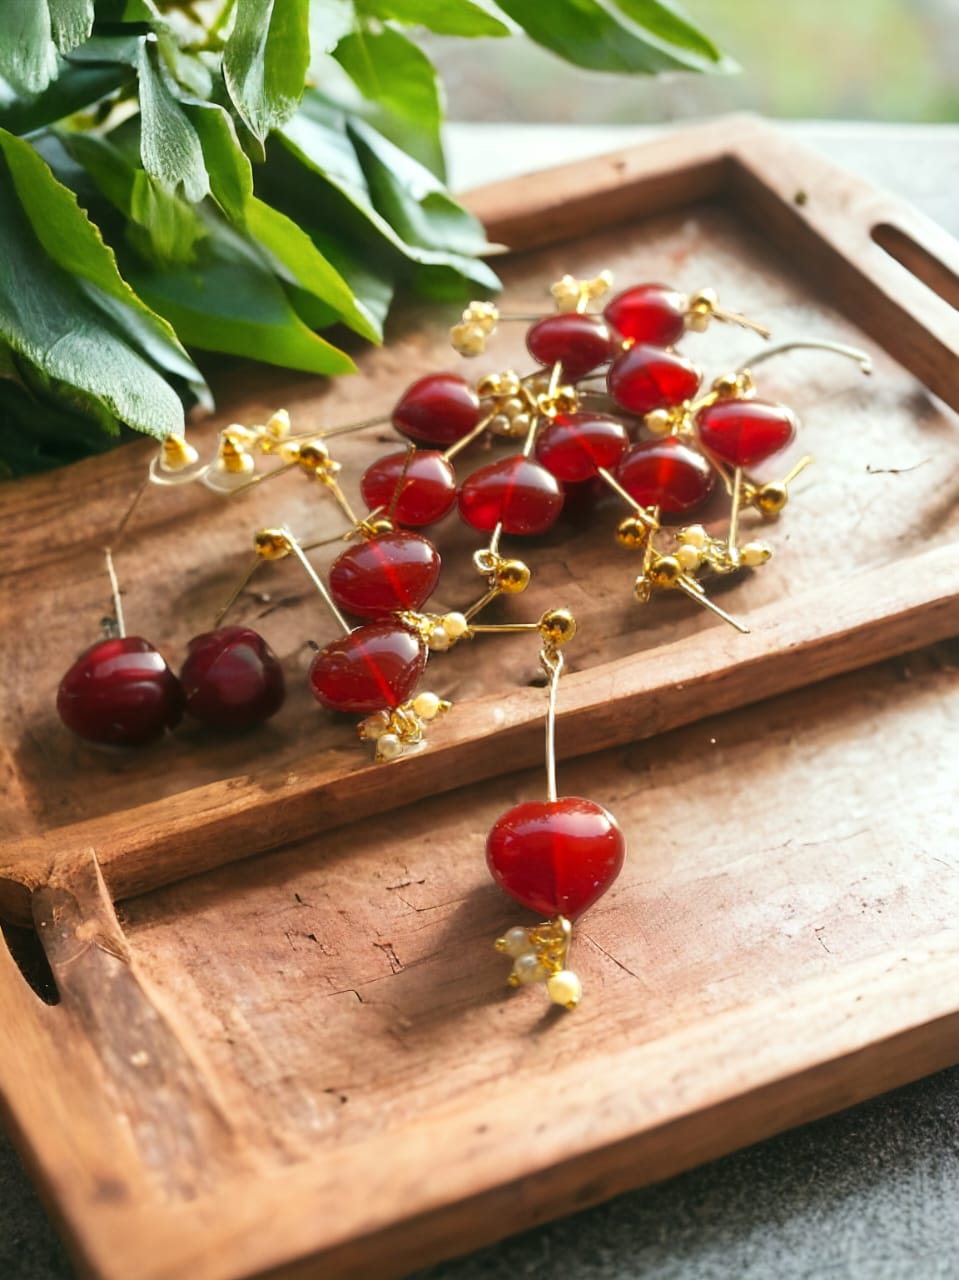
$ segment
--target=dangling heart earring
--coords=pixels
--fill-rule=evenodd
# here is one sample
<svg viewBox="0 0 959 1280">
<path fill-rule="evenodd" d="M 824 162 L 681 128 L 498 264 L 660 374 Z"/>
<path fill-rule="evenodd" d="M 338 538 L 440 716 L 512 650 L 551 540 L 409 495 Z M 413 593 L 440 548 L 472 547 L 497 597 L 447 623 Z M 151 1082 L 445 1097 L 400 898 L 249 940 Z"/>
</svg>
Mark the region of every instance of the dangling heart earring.
<svg viewBox="0 0 959 1280">
<path fill-rule="evenodd" d="M 624 835 L 611 813 L 590 799 L 557 795 L 555 732 L 557 687 L 565 664 L 560 648 L 575 634 L 575 622 L 566 610 L 554 610 L 538 623 L 543 640 L 540 659 L 547 681 L 546 752 L 547 794 L 545 801 L 527 801 L 513 807 L 496 820 L 487 838 L 486 858 L 492 878 L 515 902 L 549 918 L 534 927 L 514 926 L 495 942 L 496 948 L 513 959 L 509 982 L 512 987 L 544 982 L 551 1001 L 570 1010 L 579 1004 L 583 990 L 578 976 L 567 966 L 573 922 L 611 887 L 622 867 L 626 850 Z"/>
</svg>

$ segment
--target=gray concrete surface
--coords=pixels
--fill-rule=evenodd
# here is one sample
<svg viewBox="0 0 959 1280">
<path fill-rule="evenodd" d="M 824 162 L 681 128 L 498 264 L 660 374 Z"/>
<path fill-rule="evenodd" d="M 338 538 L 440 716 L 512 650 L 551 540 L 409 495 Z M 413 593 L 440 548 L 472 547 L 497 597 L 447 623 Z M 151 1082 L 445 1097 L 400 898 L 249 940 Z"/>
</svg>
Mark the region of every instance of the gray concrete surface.
<svg viewBox="0 0 959 1280">
<path fill-rule="evenodd" d="M 956 1068 L 840 1115 L 774 1139 L 680 1177 L 419 1274 L 417 1280 L 679 1280 L 959 1280 L 959 1072 Z M 784 131 L 910 200 L 959 236 L 959 126 L 902 126 L 789 123 Z M 514 173 L 616 148 L 650 136 L 655 131 L 645 128 L 454 125 L 450 130 L 452 180 L 461 189 Z M 73 1272 L 8 1142 L 0 1136 L 0 1280 L 72 1280 Z"/>
</svg>

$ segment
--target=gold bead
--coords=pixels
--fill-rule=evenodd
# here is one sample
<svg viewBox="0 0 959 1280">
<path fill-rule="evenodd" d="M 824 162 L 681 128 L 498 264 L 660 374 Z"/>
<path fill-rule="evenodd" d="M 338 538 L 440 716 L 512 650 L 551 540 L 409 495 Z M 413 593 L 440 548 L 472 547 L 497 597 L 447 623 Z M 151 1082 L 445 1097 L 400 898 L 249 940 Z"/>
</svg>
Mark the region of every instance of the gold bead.
<svg viewBox="0 0 959 1280">
<path fill-rule="evenodd" d="M 649 578 L 644 575 L 640 575 L 635 579 L 634 586 L 634 595 L 637 601 L 642 604 L 648 604 L 651 597 L 651 584 Z"/>
<path fill-rule="evenodd" d="M 366 522 L 364 527 L 370 532 L 371 536 L 377 536 L 394 532 L 394 523 L 387 517 L 383 516 Z"/>
<path fill-rule="evenodd" d="M 303 469 L 310 472 L 315 472 L 324 468 L 329 461 L 329 453 L 325 446 L 319 440 L 305 442 L 300 445 L 296 460 Z"/>
<path fill-rule="evenodd" d="M 758 509 L 765 515 L 770 516 L 779 514 L 788 502 L 788 492 L 785 483 L 772 481 L 762 485 L 755 493 L 753 500 Z"/>
<path fill-rule="evenodd" d="M 556 646 L 560 646 L 572 639 L 576 632 L 576 621 L 570 610 L 563 608 L 547 610 L 539 620 L 539 628 L 545 639 Z"/>
<path fill-rule="evenodd" d="M 506 594 L 518 594 L 524 591 L 528 587 L 531 577 L 530 568 L 523 562 L 516 559 L 500 560 L 493 572 L 496 587 Z"/>
<path fill-rule="evenodd" d="M 196 463 L 199 456 L 195 448 L 191 445 L 180 435 L 171 434 L 164 439 L 161 446 L 160 463 L 160 469 L 165 472 L 179 472 Z"/>
<path fill-rule="evenodd" d="M 707 316 L 713 313 L 719 304 L 718 294 L 714 290 L 706 288 L 698 291 L 691 296 L 688 303 L 688 312 Z"/>
<path fill-rule="evenodd" d="M 273 441 L 279 441 L 284 439 L 289 435 L 291 428 L 290 416 L 286 409 L 279 409 L 271 415 L 264 427 L 265 434 Z"/>
<path fill-rule="evenodd" d="M 286 465 L 296 463 L 299 459 L 300 446 L 298 442 L 291 440 L 280 442 L 277 452 L 278 452 L 281 462 Z"/>
<path fill-rule="evenodd" d="M 283 530 L 274 528 L 266 528 L 258 531 L 254 537 L 254 545 L 257 556 L 265 560 L 278 560 L 289 554 L 291 549 L 288 536 Z"/>
<path fill-rule="evenodd" d="M 501 389 L 501 374 L 493 373 L 482 376 L 476 383 L 476 393 L 479 398 L 488 398 L 502 394 Z"/>
<path fill-rule="evenodd" d="M 712 389 L 719 398 L 727 398 L 735 396 L 739 389 L 739 380 L 738 375 L 734 374 L 725 374 L 718 377 L 712 382 Z"/>
<path fill-rule="evenodd" d="M 619 524 L 616 530 L 616 537 L 622 546 L 633 549 L 644 547 L 649 535 L 649 531 L 646 525 L 635 514 L 624 518 Z"/>
<path fill-rule="evenodd" d="M 674 587 L 683 575 L 682 565 L 674 556 L 662 556 L 649 568 L 649 578 L 653 587 L 661 589 L 669 589 Z"/>
<path fill-rule="evenodd" d="M 253 460 L 245 451 L 241 442 L 234 434 L 226 434 L 221 437 L 218 461 L 222 470 L 228 473 L 238 474 L 250 472 L 253 468 Z"/>
</svg>

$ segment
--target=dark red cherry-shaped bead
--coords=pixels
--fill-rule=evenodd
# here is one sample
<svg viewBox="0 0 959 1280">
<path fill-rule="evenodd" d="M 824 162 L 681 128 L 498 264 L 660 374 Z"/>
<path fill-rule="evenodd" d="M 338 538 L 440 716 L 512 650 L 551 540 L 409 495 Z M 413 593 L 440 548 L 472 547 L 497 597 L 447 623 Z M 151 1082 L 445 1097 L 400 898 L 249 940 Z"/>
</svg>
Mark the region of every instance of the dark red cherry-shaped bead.
<svg viewBox="0 0 959 1280">
<path fill-rule="evenodd" d="M 602 806 L 583 798 L 565 797 L 550 801 L 535 801 L 518 804 L 498 819 L 487 836 L 487 863 L 494 879 L 514 900 L 544 916 L 577 916 L 594 903 L 609 888 L 621 870 L 625 855 L 625 838 L 615 819 Z"/>
<path fill-rule="evenodd" d="M 149 744 L 180 723 L 184 702 L 181 686 L 157 650 L 142 637 L 126 636 L 98 642 L 84 652 L 65 674 L 58 689 L 57 710 L 62 722 L 81 738 L 94 743 L 136 746 Z"/>
<path fill-rule="evenodd" d="M 501 459 L 479 469 L 467 478 L 459 492 L 459 509 L 464 521 L 481 531 L 491 531 L 500 523 L 507 534 L 531 535 L 545 532 L 556 522 L 563 505 L 563 494 L 555 477 L 541 464 L 520 455 Z"/>
<path fill-rule="evenodd" d="M 412 631 L 398 623 L 384 620 L 360 626 L 349 634 L 333 642 L 316 654 L 309 671 L 310 686 L 317 700 L 333 710 L 363 714 L 394 707 L 408 700 L 423 671 L 427 657 L 426 645 Z"/>
<path fill-rule="evenodd" d="M 580 482 L 596 476 L 598 468 L 610 469 L 616 466 L 629 444 L 629 439 L 625 428 L 621 422 L 598 414 L 583 412 L 557 415 L 538 435 L 536 446 L 536 458 L 561 482 Z"/>
<path fill-rule="evenodd" d="M 702 373 L 694 364 L 679 354 L 650 345 L 636 345 L 616 358 L 610 368 L 607 377 L 609 394 L 617 404 L 631 413 L 643 415 L 656 409 L 677 405 L 692 398 L 700 386 Z"/>
<path fill-rule="evenodd" d="M 238 733 L 263 723 L 280 709 L 285 697 L 285 680 L 279 660 L 264 638 L 251 628 L 239 626 L 226 626 L 190 639 L 187 656 L 180 673 L 180 682 L 185 696 L 187 713 L 208 727 Z"/>
<path fill-rule="evenodd" d="M 413 532 L 395 531 L 378 535 L 348 548 L 333 563 L 329 572 L 329 588 L 334 601 L 342 608 L 360 617 L 381 618 L 396 610 L 419 610 L 435 589 L 439 576 L 441 564 L 437 550 L 427 538 Z"/>
<path fill-rule="evenodd" d="M 632 446 L 624 456 L 616 470 L 616 478 L 634 500 L 644 506 L 658 506 L 665 513 L 681 513 L 699 506 L 710 496 L 715 480 L 715 473 L 704 456 L 674 435 L 645 441 Z"/>
<path fill-rule="evenodd" d="M 686 300 L 680 293 L 664 284 L 648 283 L 631 287 L 617 295 L 605 308 L 603 314 L 610 325 L 618 334 L 636 343 L 662 347 L 671 346 L 681 338 L 686 328 Z"/>
<path fill-rule="evenodd" d="M 452 465 L 437 450 L 417 450 L 407 462 L 407 453 L 401 452 L 387 455 L 371 464 L 362 477 L 361 488 L 363 499 L 371 511 L 380 508 L 391 510 L 393 519 L 400 525 L 422 527 L 437 522 L 450 512 L 456 501 L 456 481 Z"/>
<path fill-rule="evenodd" d="M 608 362 L 620 345 L 603 318 L 597 315 L 569 312 L 551 315 L 532 325 L 528 331 L 526 340 L 529 353 L 542 365 L 552 366 L 558 362 L 562 367 L 562 376 L 569 381 L 576 381 Z"/>
<path fill-rule="evenodd" d="M 392 425 L 403 435 L 419 443 L 449 445 L 464 437 L 476 426 L 480 419 L 480 405 L 476 393 L 462 377 L 446 373 L 436 373 L 421 378 L 408 387 L 392 411 Z"/>
<path fill-rule="evenodd" d="M 785 405 L 756 399 L 729 398 L 717 400 L 700 411 L 696 419 L 697 430 L 702 443 L 712 454 L 736 467 L 749 468 L 767 459 L 787 446 L 794 438 L 797 423 L 794 414 Z"/>
</svg>

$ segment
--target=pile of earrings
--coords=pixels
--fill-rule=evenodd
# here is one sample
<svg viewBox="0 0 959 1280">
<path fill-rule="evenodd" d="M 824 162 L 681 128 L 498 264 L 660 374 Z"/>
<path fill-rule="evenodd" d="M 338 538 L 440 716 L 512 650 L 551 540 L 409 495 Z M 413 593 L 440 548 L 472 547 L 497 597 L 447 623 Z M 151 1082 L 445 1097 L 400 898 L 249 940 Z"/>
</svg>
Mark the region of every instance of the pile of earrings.
<svg viewBox="0 0 959 1280">
<path fill-rule="evenodd" d="M 525 343 L 536 368 L 522 376 L 510 370 L 483 374 L 474 384 L 454 372 L 428 373 L 409 386 L 387 416 L 296 435 L 283 409 L 259 426 L 232 425 L 220 433 L 215 456 L 206 463 L 181 436 L 165 440 L 111 542 L 115 547 L 146 487 L 198 483 L 231 499 L 285 473 L 300 472 L 333 498 L 345 518 L 344 548 L 321 577 L 300 541 L 284 526 L 255 531 L 253 563 L 208 630 L 191 640 L 178 678 L 148 641 L 126 635 L 112 552 L 105 553 L 114 596 L 114 632 L 80 656 L 61 681 L 57 705 L 63 723 L 87 741 L 129 746 L 150 743 L 188 715 L 218 731 L 246 731 L 278 712 L 286 696 L 282 666 L 265 639 L 250 628 L 222 624 L 259 565 L 293 556 L 318 590 L 342 635 L 317 649 L 308 673 L 309 689 L 323 707 L 360 716 L 358 732 L 385 762 L 421 745 L 429 723 L 451 707 L 447 698 L 419 687 L 428 658 L 486 633 L 535 632 L 548 689 L 546 801 L 520 804 L 496 821 L 487 843 L 487 860 L 492 876 L 516 901 L 548 918 L 532 928 L 512 927 L 496 944 L 512 961 L 511 984 L 545 983 L 553 1002 L 572 1008 L 580 1001 L 580 982 L 567 965 L 572 921 L 606 891 L 620 870 L 626 847 L 612 815 L 590 800 L 556 795 L 555 710 L 563 647 L 577 629 L 568 609 L 549 607 L 536 621 L 487 624 L 478 618 L 498 596 L 523 594 L 532 579 L 528 563 L 501 550 L 502 538 L 542 535 L 556 523 L 569 488 L 600 481 L 627 507 L 613 532 L 620 545 L 642 553 L 632 595 L 643 604 L 661 590 L 679 590 L 741 631 L 748 629 L 708 598 L 701 577 L 760 567 L 772 550 L 760 539 L 740 540 L 741 516 L 750 509 L 765 521 L 779 516 L 788 501 L 788 485 L 812 459 L 804 457 L 779 481 L 760 481 L 753 471 L 792 442 L 798 422 L 786 406 L 758 397 L 751 368 L 796 345 L 836 351 L 870 370 L 867 356 L 839 344 L 809 341 L 770 347 L 704 389 L 702 372 L 674 347 L 687 331 L 703 332 L 714 319 L 770 334 L 704 290 L 688 298 L 661 284 L 634 285 L 599 307 L 612 285 L 606 272 L 590 280 L 566 276 L 551 287 L 556 311 L 544 317 L 504 317 L 491 302 L 472 302 L 450 334 L 455 351 L 480 356 L 503 320 L 531 321 Z M 441 571 L 440 553 L 422 532 L 456 509 L 465 523 L 488 537 L 472 557 L 484 586 L 477 600 L 441 614 L 427 609 Z M 327 443 L 333 437 L 390 421 L 408 445 L 370 463 L 358 481 L 366 514 L 356 514 Z M 663 526 L 663 517 L 684 518 L 709 500 L 718 482 L 729 496 L 728 520 L 721 533 L 696 523 Z M 457 481 L 453 460 L 483 438 L 520 444 Z"/>
</svg>

